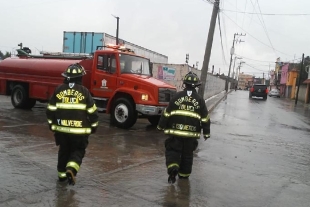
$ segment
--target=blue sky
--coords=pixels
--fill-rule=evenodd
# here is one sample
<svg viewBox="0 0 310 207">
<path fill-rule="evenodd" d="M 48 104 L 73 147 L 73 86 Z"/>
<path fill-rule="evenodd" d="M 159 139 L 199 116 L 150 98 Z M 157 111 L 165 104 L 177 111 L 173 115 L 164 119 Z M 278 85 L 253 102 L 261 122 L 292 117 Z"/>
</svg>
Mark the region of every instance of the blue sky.
<svg viewBox="0 0 310 207">
<path fill-rule="evenodd" d="M 116 20 L 112 15 L 120 16 L 120 38 L 168 56 L 170 63 L 181 64 L 185 62 L 185 55 L 189 53 L 189 63 L 202 66 L 205 49 L 213 6 L 210 2 L 215 0 L 57 0 L 2 0 L 0 10 L 1 25 L 0 42 L 0 48 L 1 52 L 12 51 L 18 48 L 17 44 L 21 42 L 32 49 L 33 53 L 39 53 L 39 50 L 54 51 L 61 51 L 63 31 L 104 32 L 115 36 L 116 30 Z M 214 65 L 215 71 L 227 74 L 229 66 L 230 54 L 234 33 L 242 33 L 247 35 L 239 38 L 244 42 L 236 44 L 235 50 L 236 54 L 243 58 L 244 63 L 241 72 L 252 74 L 258 77 L 262 77 L 262 73 L 268 73 L 269 69 L 273 69 L 276 58 L 281 56 L 281 60 L 295 62 L 300 61 L 302 54 L 309 55 L 310 37 L 308 39 L 310 14 L 306 8 L 310 8 L 310 1 L 304 0 L 295 1 L 291 0 L 282 1 L 278 0 L 221 0 L 220 7 L 220 28 L 217 20 L 209 68 Z M 236 66 L 240 60 L 236 60 Z M 220 34 L 221 29 L 222 39 Z"/>
</svg>

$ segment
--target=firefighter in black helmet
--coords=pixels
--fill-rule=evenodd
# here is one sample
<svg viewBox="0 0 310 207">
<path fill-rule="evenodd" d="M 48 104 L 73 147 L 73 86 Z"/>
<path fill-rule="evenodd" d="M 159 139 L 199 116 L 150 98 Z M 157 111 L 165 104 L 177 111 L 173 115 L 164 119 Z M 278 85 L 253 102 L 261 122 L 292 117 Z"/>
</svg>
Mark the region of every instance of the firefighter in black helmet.
<svg viewBox="0 0 310 207">
<path fill-rule="evenodd" d="M 168 176 L 168 182 L 173 184 L 176 180 L 176 175 L 178 175 L 179 179 L 188 179 L 192 171 L 193 157 L 193 151 L 197 148 L 199 139 L 202 131 L 205 140 L 210 138 L 210 120 L 207 108 L 204 99 L 196 92 L 196 88 L 200 86 L 201 84 L 198 77 L 195 73 L 190 72 L 183 78 L 183 84 L 185 85 L 185 89 L 177 93 L 171 100 L 168 106 L 164 111 L 161 116 L 157 129 L 162 130 L 169 136 L 165 141 L 165 153 Z"/>
<path fill-rule="evenodd" d="M 49 101 L 46 111 L 47 118 L 50 129 L 54 132 L 55 141 L 57 146 L 59 146 L 57 168 L 59 181 L 68 181 L 69 185 L 74 185 L 76 181 L 76 176 L 82 163 L 88 143 L 88 138 L 90 134 L 95 133 L 98 125 L 98 115 L 97 108 L 90 93 L 87 88 L 82 85 L 82 78 L 86 73 L 83 67 L 78 64 L 72 64 L 61 74 L 65 78 L 64 83 L 57 87 L 54 92 Z"/>
</svg>

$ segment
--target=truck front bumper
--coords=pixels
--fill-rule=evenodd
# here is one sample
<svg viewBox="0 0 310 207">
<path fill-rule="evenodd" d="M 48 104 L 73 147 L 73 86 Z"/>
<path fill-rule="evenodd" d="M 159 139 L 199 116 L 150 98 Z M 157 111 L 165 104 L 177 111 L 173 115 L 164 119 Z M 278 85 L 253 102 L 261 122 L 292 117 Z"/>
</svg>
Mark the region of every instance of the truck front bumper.
<svg viewBox="0 0 310 207">
<path fill-rule="evenodd" d="M 161 115 L 164 110 L 167 107 L 161 106 L 153 106 L 140 104 L 136 104 L 136 110 L 140 113 L 144 115 Z"/>
</svg>

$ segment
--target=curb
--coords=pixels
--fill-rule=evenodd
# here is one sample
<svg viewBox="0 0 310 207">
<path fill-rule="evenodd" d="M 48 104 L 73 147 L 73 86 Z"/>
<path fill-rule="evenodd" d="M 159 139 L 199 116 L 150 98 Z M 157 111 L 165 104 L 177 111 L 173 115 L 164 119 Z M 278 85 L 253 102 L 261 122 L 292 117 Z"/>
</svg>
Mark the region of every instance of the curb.
<svg viewBox="0 0 310 207">
<path fill-rule="evenodd" d="M 206 103 L 206 105 L 208 100 L 214 99 L 212 98 L 217 98 L 218 96 L 222 96 L 222 97 L 218 99 L 215 103 L 210 104 L 210 106 L 207 105 L 207 106 L 209 114 L 210 113 L 215 109 L 215 108 L 223 99 L 227 97 L 227 95 L 233 90 L 230 90 L 230 92 L 229 90 L 227 94 L 226 91 L 223 91 L 216 95 L 211 97 L 205 101 Z"/>
</svg>

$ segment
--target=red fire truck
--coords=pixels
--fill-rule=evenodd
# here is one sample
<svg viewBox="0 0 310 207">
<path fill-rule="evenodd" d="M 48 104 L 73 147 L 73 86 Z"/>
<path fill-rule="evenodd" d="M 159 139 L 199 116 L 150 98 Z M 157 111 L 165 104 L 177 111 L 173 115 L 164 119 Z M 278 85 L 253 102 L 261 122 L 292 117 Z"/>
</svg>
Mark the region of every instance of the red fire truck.
<svg viewBox="0 0 310 207">
<path fill-rule="evenodd" d="M 19 48 L 17 57 L 8 58 L 0 62 L 0 95 L 10 95 L 12 104 L 15 108 L 26 109 L 30 109 L 38 102 L 47 102 L 56 87 L 63 82 L 63 78 L 61 74 L 70 64 L 77 63 L 81 64 L 85 69 L 87 73 L 83 79 L 83 85 L 89 89 L 96 103 L 99 112 L 104 112 L 110 114 L 110 118 L 111 124 L 121 128 L 130 128 L 135 124 L 138 117 L 147 118 L 152 125 L 156 125 L 162 112 L 176 91 L 175 87 L 152 77 L 151 71 L 151 64 L 149 59 L 136 55 L 129 49 L 116 45 L 110 45 L 98 48 L 93 54 L 44 53 L 41 55 L 33 55 L 29 54 L 23 50 Z"/>
</svg>

